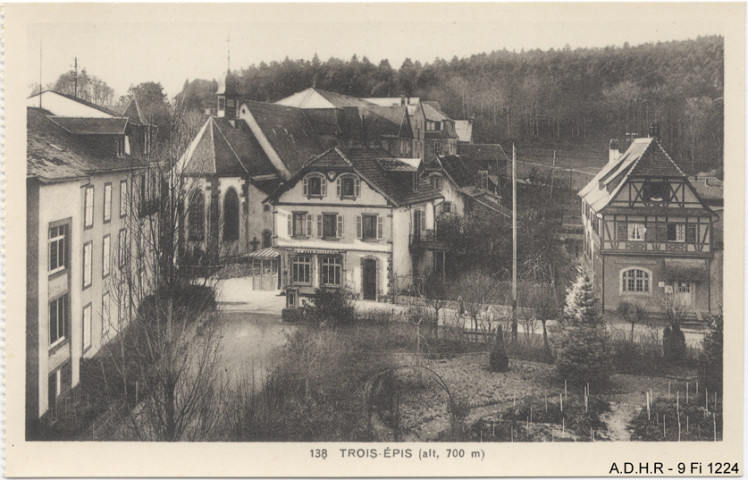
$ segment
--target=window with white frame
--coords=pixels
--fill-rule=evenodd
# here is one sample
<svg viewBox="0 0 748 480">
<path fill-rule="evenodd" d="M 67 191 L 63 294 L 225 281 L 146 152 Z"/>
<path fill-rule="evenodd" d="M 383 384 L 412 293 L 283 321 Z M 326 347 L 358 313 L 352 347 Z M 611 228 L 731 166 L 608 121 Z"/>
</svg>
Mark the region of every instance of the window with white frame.
<svg viewBox="0 0 748 480">
<path fill-rule="evenodd" d="M 674 291 L 677 293 L 691 293 L 692 287 L 692 286 L 691 282 L 687 281 L 676 281 L 674 287 Z"/>
<path fill-rule="evenodd" d="M 295 283 L 303 283 L 307 284 L 311 283 L 311 265 L 312 263 L 310 255 L 297 255 L 292 258 L 291 266 L 292 282 Z"/>
<path fill-rule="evenodd" d="M 383 224 L 381 215 L 374 215 L 370 214 L 368 215 L 362 215 L 358 217 L 358 237 L 364 240 L 376 240 L 382 238 L 382 230 Z"/>
<path fill-rule="evenodd" d="M 682 223 L 667 223 L 667 237 L 668 241 L 675 242 L 685 242 L 686 238 L 686 225 Z"/>
<path fill-rule="evenodd" d="M 443 213 L 451 213 L 452 211 L 452 202 L 448 201 L 444 201 L 443 204 Z"/>
<path fill-rule="evenodd" d="M 435 154 L 440 154 L 442 150 L 442 147 L 440 142 L 434 142 L 433 145 L 433 149 Z"/>
<path fill-rule="evenodd" d="M 341 285 L 342 260 L 339 256 L 324 256 L 320 258 L 320 284 L 324 286 L 330 286 L 337 287 Z"/>
<path fill-rule="evenodd" d="M 292 236 L 297 237 L 311 237 L 312 233 L 312 216 L 304 212 L 293 212 L 292 217 L 293 222 L 291 226 L 291 232 Z"/>
<path fill-rule="evenodd" d="M 52 346 L 60 342 L 66 338 L 68 325 L 68 312 L 69 304 L 68 293 L 49 302 L 49 345 Z"/>
<path fill-rule="evenodd" d="M 628 241 L 644 241 L 645 237 L 645 225 L 642 223 L 631 223 L 631 222 L 627 224 L 628 234 Z"/>
<path fill-rule="evenodd" d="M 102 250 L 102 277 L 106 277 L 110 274 L 111 258 L 110 254 L 111 246 L 111 238 L 109 234 L 108 234 L 103 237 Z"/>
<path fill-rule="evenodd" d="M 111 219 L 111 214 L 112 192 L 112 183 L 106 183 L 104 187 L 104 196 L 103 217 L 103 221 L 108 223 Z"/>
<path fill-rule="evenodd" d="M 650 273 L 644 270 L 635 268 L 625 270 L 621 272 L 621 291 L 629 293 L 650 293 Z"/>
<path fill-rule="evenodd" d="M 303 182 L 304 195 L 308 197 L 324 197 L 326 194 L 326 179 L 322 175 L 318 174 L 312 174 L 304 177 Z"/>
<path fill-rule="evenodd" d="M 123 217 L 127 215 L 127 204 L 128 200 L 127 189 L 128 191 L 127 184 L 127 180 L 121 180 L 120 183 L 120 217 Z"/>
<path fill-rule="evenodd" d="M 82 320 L 82 348 L 85 352 L 91 345 L 91 339 L 92 317 L 92 306 L 89 302 L 83 309 Z"/>
<path fill-rule="evenodd" d="M 85 188 L 84 197 L 84 228 L 89 228 L 93 226 L 94 220 L 94 186 L 90 185 Z"/>
<path fill-rule="evenodd" d="M 93 242 L 86 242 L 83 247 L 83 287 L 84 289 L 90 286 L 92 282 L 93 250 Z"/>
<path fill-rule="evenodd" d="M 66 266 L 67 256 L 67 237 L 68 225 L 60 225 L 49 228 L 49 274 L 63 270 Z"/>
<path fill-rule="evenodd" d="M 339 197 L 343 198 L 347 198 L 354 199 L 360 196 L 360 180 L 358 177 L 351 175 L 343 175 L 338 178 L 337 183 L 337 193 Z"/>
</svg>

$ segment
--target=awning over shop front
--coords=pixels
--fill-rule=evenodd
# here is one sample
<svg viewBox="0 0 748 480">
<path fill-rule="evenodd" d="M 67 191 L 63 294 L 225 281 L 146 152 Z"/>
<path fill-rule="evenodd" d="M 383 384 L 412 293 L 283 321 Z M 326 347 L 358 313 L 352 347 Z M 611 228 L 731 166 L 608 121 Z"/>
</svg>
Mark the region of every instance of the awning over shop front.
<svg viewBox="0 0 748 480">
<path fill-rule="evenodd" d="M 270 248 L 266 248 L 252 252 L 246 255 L 246 257 L 254 259 L 269 259 L 276 258 L 280 256 L 280 252 L 276 249 L 272 247 L 268 247 Z"/>
<path fill-rule="evenodd" d="M 672 281 L 692 281 L 696 282 L 705 280 L 708 274 L 707 265 L 704 260 L 678 259 L 665 259 L 665 271 L 666 279 Z"/>
</svg>

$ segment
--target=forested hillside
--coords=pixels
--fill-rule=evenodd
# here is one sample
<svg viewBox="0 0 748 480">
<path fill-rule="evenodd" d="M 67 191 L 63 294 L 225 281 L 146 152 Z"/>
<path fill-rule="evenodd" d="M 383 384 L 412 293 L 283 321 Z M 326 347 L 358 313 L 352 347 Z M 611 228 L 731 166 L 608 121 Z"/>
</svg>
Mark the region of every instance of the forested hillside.
<svg viewBox="0 0 748 480">
<path fill-rule="evenodd" d="M 312 60 L 291 60 L 253 65 L 240 71 L 241 89 L 246 98 L 263 101 L 273 101 L 312 86 L 360 97 L 408 95 L 441 102 L 443 109 L 454 118 L 475 118 L 474 136 L 476 142 L 519 141 L 525 143 L 599 143 L 615 137 L 624 140 L 627 132 L 646 134 L 650 122 L 658 122 L 663 145 L 685 169 L 692 172 L 721 167 L 723 147 L 723 106 L 724 52 L 722 36 L 711 36 L 688 40 L 634 46 L 513 52 L 503 50 L 423 64 L 406 59 L 398 69 L 393 69 L 386 59 L 375 65 L 365 57 L 342 60 L 334 58 L 322 62 L 316 55 Z M 203 108 L 214 104 L 215 81 L 195 80 L 187 83 L 178 98 L 190 107 Z"/>
</svg>

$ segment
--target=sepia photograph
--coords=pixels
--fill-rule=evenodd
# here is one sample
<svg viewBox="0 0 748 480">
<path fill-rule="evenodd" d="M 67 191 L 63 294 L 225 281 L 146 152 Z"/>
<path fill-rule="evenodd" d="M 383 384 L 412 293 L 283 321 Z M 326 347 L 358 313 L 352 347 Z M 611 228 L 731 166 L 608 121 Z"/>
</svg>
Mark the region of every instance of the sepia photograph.
<svg viewBox="0 0 748 480">
<path fill-rule="evenodd" d="M 6 304 L 7 368 L 16 372 L 5 417 L 17 417 L 6 441 L 9 475 L 124 475 L 128 471 L 96 465 L 27 466 L 13 447 L 74 452 L 91 445 L 120 460 L 173 441 L 199 461 L 224 448 L 293 450 L 284 469 L 222 470 L 147 469 L 160 461 L 153 450 L 134 471 L 154 475 L 271 474 L 332 475 L 332 462 L 344 476 L 361 476 L 363 465 L 387 465 L 377 475 L 598 475 L 631 474 L 742 475 L 744 140 L 745 7 L 741 4 L 407 4 L 303 4 L 106 4 L 6 5 L 5 43 L 9 64 L 6 74 L 6 177 L 6 235 L 18 236 L 17 249 L 7 243 Z M 687 443 L 711 458 L 694 468 L 691 457 L 664 454 Z M 555 452 L 546 467 L 526 465 L 537 448 Z M 604 452 L 595 470 L 583 459 Z M 320 470 L 301 470 L 310 461 Z"/>
</svg>

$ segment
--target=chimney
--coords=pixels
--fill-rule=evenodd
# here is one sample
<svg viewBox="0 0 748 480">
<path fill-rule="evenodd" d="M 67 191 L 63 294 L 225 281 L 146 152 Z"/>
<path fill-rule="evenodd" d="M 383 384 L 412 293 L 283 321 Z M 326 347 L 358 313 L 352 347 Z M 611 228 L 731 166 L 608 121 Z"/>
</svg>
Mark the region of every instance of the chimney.
<svg viewBox="0 0 748 480">
<path fill-rule="evenodd" d="M 649 129 L 649 137 L 654 138 L 659 138 L 659 127 L 658 123 L 654 122 L 650 124 Z"/>
<path fill-rule="evenodd" d="M 609 144 L 609 163 L 613 163 L 618 159 L 621 153 L 619 147 L 619 143 L 618 139 L 610 139 Z"/>
</svg>

